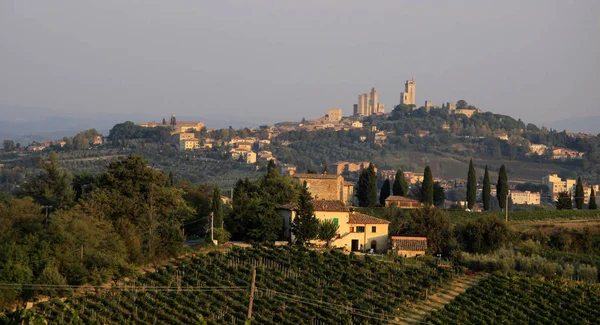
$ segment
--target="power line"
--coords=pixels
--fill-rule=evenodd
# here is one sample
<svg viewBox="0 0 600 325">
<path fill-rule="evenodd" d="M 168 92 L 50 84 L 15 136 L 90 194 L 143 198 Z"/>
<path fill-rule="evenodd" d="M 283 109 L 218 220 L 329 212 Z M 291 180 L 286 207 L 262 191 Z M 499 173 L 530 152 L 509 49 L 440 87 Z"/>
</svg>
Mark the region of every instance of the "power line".
<svg viewBox="0 0 600 325">
<path fill-rule="evenodd" d="M 39 289 L 99 289 L 110 290 L 133 291 L 212 291 L 243 291 L 247 290 L 248 286 L 138 286 L 132 286 L 128 285 L 124 286 L 111 286 L 107 287 L 103 286 L 83 285 L 69 285 L 47 284 L 34 284 L 28 283 L 24 284 L 18 283 L 0 283 L 0 289 L 12 289 L 16 288 Z"/>
<path fill-rule="evenodd" d="M 277 295 L 280 295 L 287 299 L 301 303 L 311 305 L 336 311 L 342 309 L 350 314 L 366 318 L 374 319 L 389 322 L 402 323 L 401 320 L 397 320 L 395 316 L 384 314 L 367 310 L 361 309 L 339 304 L 318 300 L 302 297 L 296 295 L 288 294 L 269 289 L 268 290 L 256 289 L 267 295 L 273 293 Z M 420 321 L 416 322 L 422 324 L 427 324 L 427 323 Z"/>
</svg>

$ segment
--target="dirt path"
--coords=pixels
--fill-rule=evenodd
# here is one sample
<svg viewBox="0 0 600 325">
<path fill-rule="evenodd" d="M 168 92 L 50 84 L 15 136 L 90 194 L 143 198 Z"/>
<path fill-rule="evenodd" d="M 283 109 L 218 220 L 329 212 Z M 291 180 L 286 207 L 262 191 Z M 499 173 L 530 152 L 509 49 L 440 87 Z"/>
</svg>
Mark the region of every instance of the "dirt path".
<svg viewBox="0 0 600 325">
<path fill-rule="evenodd" d="M 429 296 L 425 299 L 411 306 L 407 306 L 406 308 L 398 318 L 401 324 L 420 324 L 433 311 L 444 308 L 444 306 L 451 302 L 454 298 L 463 293 L 469 288 L 477 284 L 477 283 L 488 275 L 480 274 L 475 276 L 463 276 L 455 278 L 449 283 L 444 286 L 439 288 L 437 292 Z"/>
</svg>

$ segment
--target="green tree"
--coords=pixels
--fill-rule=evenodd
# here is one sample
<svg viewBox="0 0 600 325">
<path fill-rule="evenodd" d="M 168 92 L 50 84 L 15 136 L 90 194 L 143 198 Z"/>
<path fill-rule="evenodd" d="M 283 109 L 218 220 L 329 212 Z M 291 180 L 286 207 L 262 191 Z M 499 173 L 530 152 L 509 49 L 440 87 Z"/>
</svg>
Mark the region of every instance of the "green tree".
<svg viewBox="0 0 600 325">
<path fill-rule="evenodd" d="M 15 149 L 15 145 L 13 140 L 4 140 L 3 143 L 3 148 L 5 152 L 10 152 L 14 150 Z"/>
<path fill-rule="evenodd" d="M 51 151 L 48 159 L 42 161 L 40 165 L 42 169 L 41 173 L 29 179 L 24 185 L 21 194 L 32 197 L 40 204 L 50 206 L 55 209 L 71 205 L 76 197 L 72 187 L 72 178 L 70 173 L 59 168 L 58 163 L 58 155 L 53 151 Z"/>
<path fill-rule="evenodd" d="M 384 182 L 380 191 L 379 201 L 380 205 L 385 206 L 385 201 L 390 195 L 391 188 L 390 187 L 390 183 L 389 179 L 386 179 Z"/>
<path fill-rule="evenodd" d="M 440 253 L 445 250 L 450 246 L 450 242 L 452 238 L 452 227 L 449 216 L 441 210 L 435 207 L 430 206 L 426 206 L 420 209 L 417 209 L 411 212 L 412 224 L 410 234 L 423 235 L 427 237 L 428 249 L 431 253 Z"/>
<path fill-rule="evenodd" d="M 484 211 L 489 211 L 490 209 L 491 193 L 491 187 L 489 174 L 487 165 L 486 164 L 483 182 L 483 189 L 482 193 L 483 205 Z"/>
<path fill-rule="evenodd" d="M 218 186 L 215 186 L 213 193 L 211 204 L 211 211 L 213 215 L 213 219 L 214 227 L 217 228 L 223 228 L 224 226 L 223 211 L 221 195 L 221 192 Z"/>
<path fill-rule="evenodd" d="M 501 165 L 499 172 L 498 181 L 496 186 L 498 202 L 502 210 L 504 210 L 506 206 L 508 193 L 508 179 L 506 169 L 504 165 Z"/>
<path fill-rule="evenodd" d="M 406 180 L 405 175 L 402 169 L 398 169 L 398 170 L 395 176 L 393 186 L 393 195 L 398 196 L 404 196 L 408 195 L 408 184 Z"/>
<path fill-rule="evenodd" d="M 579 211 L 583 209 L 585 196 L 582 182 L 581 177 L 578 177 L 576 184 L 575 193 L 575 203 L 576 207 Z"/>
<path fill-rule="evenodd" d="M 359 179 L 358 184 L 357 194 L 356 194 L 360 207 L 375 207 L 378 201 L 377 196 L 377 176 L 374 170 L 374 166 L 371 162 L 367 168 L 362 170 Z"/>
<path fill-rule="evenodd" d="M 463 251 L 486 254 L 504 246 L 510 237 L 508 227 L 504 221 L 494 216 L 487 216 L 465 222 L 459 226 L 456 231 L 458 242 L 462 245 Z"/>
<path fill-rule="evenodd" d="M 572 209 L 572 201 L 571 196 L 567 191 L 563 191 L 559 193 L 558 192 L 558 197 L 556 202 L 556 206 L 557 210 L 568 210 Z"/>
<path fill-rule="evenodd" d="M 433 192 L 434 196 L 433 198 L 433 202 L 436 207 L 439 207 L 443 205 L 445 200 L 445 191 L 443 187 L 441 186 L 440 182 L 436 182 L 434 183 Z"/>
<path fill-rule="evenodd" d="M 477 180 L 476 175 L 476 171 L 472 160 L 471 158 L 469 165 L 468 175 L 467 180 L 467 206 L 469 210 L 472 210 L 476 202 Z"/>
<path fill-rule="evenodd" d="M 423 182 L 421 188 L 421 202 L 422 202 L 427 206 L 431 206 L 433 203 L 433 199 L 434 193 L 433 178 L 431 168 L 427 165 L 424 170 L 424 177 Z"/>
<path fill-rule="evenodd" d="M 317 237 L 318 239 L 326 242 L 326 247 L 329 247 L 330 245 L 331 240 L 336 236 L 339 228 L 338 224 L 333 221 L 335 220 L 324 219 L 326 220 L 319 221 L 319 229 Z"/>
<path fill-rule="evenodd" d="M 591 189 L 591 192 L 589 200 L 588 208 L 591 210 L 595 210 L 597 209 L 596 198 L 595 192 L 593 186 Z"/>
<path fill-rule="evenodd" d="M 297 210 L 297 214 L 293 221 L 292 220 L 291 230 L 295 237 L 296 242 L 302 245 L 306 244 L 309 241 L 317 237 L 319 230 L 319 222 L 314 213 L 314 207 L 312 202 L 312 198 L 308 190 L 306 182 L 304 182 L 299 196 Z"/>
</svg>

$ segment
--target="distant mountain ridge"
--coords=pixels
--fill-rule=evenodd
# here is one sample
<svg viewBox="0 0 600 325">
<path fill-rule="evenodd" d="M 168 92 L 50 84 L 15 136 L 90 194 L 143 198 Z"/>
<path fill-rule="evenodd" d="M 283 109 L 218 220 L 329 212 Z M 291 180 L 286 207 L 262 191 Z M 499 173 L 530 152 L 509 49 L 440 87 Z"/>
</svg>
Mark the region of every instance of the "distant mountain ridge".
<svg viewBox="0 0 600 325">
<path fill-rule="evenodd" d="M 153 121 L 160 122 L 163 117 L 168 119 L 171 113 L 164 116 L 144 113 L 140 114 L 113 114 L 77 112 L 71 112 L 48 108 L 26 107 L 7 105 L 0 105 L 0 111 L 3 117 L 0 121 L 0 147 L 1 140 L 8 139 L 26 145 L 34 141 L 43 141 L 60 139 L 66 136 L 73 136 L 82 131 L 94 128 L 104 135 L 108 135 L 110 129 L 116 124 L 127 121 L 131 121 L 135 123 Z M 261 122 L 260 117 L 256 117 L 251 120 L 244 120 L 221 115 L 197 116 L 176 115 L 179 120 L 195 120 L 204 122 L 208 128 L 225 128 L 230 126 L 234 128 L 247 127 L 255 127 L 272 121 Z"/>
<path fill-rule="evenodd" d="M 566 130 L 568 132 L 577 133 L 579 132 L 595 134 L 600 134 L 600 115 L 595 116 L 581 117 L 576 117 L 558 120 L 546 123 L 542 123 L 542 125 L 555 130 L 560 131 Z"/>
</svg>

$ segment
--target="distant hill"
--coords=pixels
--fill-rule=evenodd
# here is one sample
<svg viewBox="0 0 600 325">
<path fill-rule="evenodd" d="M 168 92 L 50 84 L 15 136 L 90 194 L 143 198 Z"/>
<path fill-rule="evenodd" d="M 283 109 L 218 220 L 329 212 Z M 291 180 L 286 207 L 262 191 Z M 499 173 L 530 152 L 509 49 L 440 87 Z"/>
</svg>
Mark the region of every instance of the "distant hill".
<svg viewBox="0 0 600 325">
<path fill-rule="evenodd" d="M 559 120 L 547 123 L 542 124 L 548 127 L 559 131 L 567 130 L 566 131 L 575 133 L 579 132 L 595 134 L 600 134 L 600 115 L 597 116 L 577 117 Z"/>
<path fill-rule="evenodd" d="M 158 115 L 125 113 L 121 114 L 114 114 L 79 112 L 75 112 L 39 107 L 26 107 L 7 105 L 0 105 L 0 111 L 4 114 L 0 124 L 0 147 L 2 139 L 10 139 L 26 145 L 34 141 L 42 141 L 58 139 L 68 136 L 73 136 L 84 130 L 95 128 L 104 135 L 108 135 L 109 131 L 115 124 L 127 121 L 140 122 L 155 121 L 159 122 L 163 117 L 169 119 L 170 113 L 163 116 Z M 272 121 L 261 122 L 261 118 L 257 117 L 250 120 L 245 120 L 220 115 L 198 116 L 176 116 L 180 120 L 195 120 L 204 122 L 208 128 L 225 128 L 230 126 L 234 128 L 247 127 L 255 127 Z"/>
</svg>

